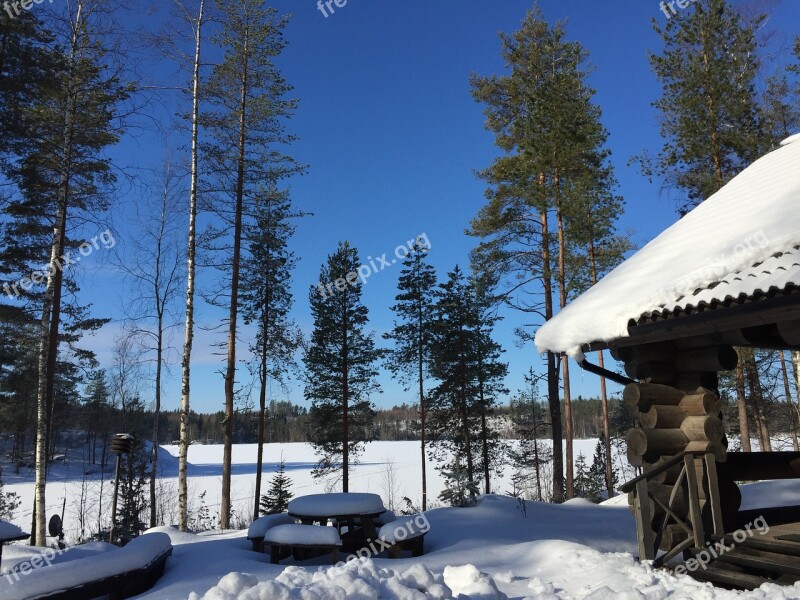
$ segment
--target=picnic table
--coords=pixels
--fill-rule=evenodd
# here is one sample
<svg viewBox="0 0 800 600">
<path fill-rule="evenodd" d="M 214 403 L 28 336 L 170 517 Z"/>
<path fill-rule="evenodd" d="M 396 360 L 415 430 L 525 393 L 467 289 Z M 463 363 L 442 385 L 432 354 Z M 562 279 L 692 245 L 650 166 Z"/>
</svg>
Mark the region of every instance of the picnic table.
<svg viewBox="0 0 800 600">
<path fill-rule="evenodd" d="M 24 540 L 30 537 L 30 534 L 24 532 L 18 527 L 5 521 L 0 521 L 0 565 L 2 561 L 2 553 L 3 545 L 10 542 Z"/>
<path fill-rule="evenodd" d="M 330 519 L 335 522 L 341 536 L 345 550 L 354 552 L 378 537 L 374 520 L 386 511 L 379 495 L 367 493 L 330 493 L 304 496 L 290 500 L 287 513 L 307 525 L 319 524 L 326 525 Z M 343 525 L 347 527 L 347 533 L 342 532 Z"/>
</svg>

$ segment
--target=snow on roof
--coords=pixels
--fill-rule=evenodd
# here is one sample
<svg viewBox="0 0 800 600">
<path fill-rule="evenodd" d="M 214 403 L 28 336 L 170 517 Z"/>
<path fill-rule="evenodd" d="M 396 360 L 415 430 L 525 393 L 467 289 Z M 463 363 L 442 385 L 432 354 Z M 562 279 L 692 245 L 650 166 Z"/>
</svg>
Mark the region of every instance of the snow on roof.
<svg viewBox="0 0 800 600">
<path fill-rule="evenodd" d="M 6 521 L 0 520 L 0 539 L 11 539 L 25 534 L 18 526 L 13 524 Z"/>
<path fill-rule="evenodd" d="M 785 140 L 779 148 L 756 161 L 720 190 L 633 255 L 540 328 L 534 340 L 539 351 L 565 352 L 580 359 L 584 347 L 595 342 L 606 342 L 627 337 L 629 322 L 686 308 L 724 303 L 726 299 L 763 291 L 765 286 L 786 288 L 800 285 L 799 251 L 800 237 L 800 133 Z"/>
</svg>

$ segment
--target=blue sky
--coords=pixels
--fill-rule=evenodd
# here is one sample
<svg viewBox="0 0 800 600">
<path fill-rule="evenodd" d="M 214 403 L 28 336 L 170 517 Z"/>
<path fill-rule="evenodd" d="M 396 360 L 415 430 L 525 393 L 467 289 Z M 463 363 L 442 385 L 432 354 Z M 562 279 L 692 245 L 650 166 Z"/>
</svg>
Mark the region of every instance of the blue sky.
<svg viewBox="0 0 800 600">
<path fill-rule="evenodd" d="M 487 166 L 497 154 L 492 135 L 483 128 L 482 107 L 472 100 L 468 83 L 469 73 L 490 74 L 503 72 L 498 33 L 515 31 L 532 2 L 523 0 L 442 0 L 430 1 L 350 0 L 326 19 L 317 8 L 315 0 L 278 0 L 276 7 L 295 14 L 285 34 L 290 44 L 279 61 L 301 104 L 289 127 L 300 138 L 291 151 L 298 160 L 310 164 L 308 174 L 289 182 L 295 207 L 315 214 L 300 221 L 292 246 L 300 260 L 294 275 L 295 319 L 307 334 L 312 325 L 308 308 L 308 286 L 317 281 L 321 263 L 345 238 L 360 250 L 362 260 L 388 253 L 418 234 L 426 233 L 432 245 L 431 258 L 441 277 L 457 263 L 467 268 L 469 251 L 477 242 L 463 233 L 484 201 L 484 185 L 473 172 Z M 633 231 L 636 244 L 644 244 L 676 219 L 675 200 L 626 163 L 643 149 L 657 150 L 660 144 L 657 117 L 650 104 L 660 96 L 660 88 L 649 68 L 646 51 L 660 46 L 650 19 L 665 20 L 655 0 L 592 2 L 545 0 L 540 3 L 548 20 L 567 19 L 568 38 L 581 41 L 590 53 L 595 101 L 601 106 L 621 192 L 627 203 L 619 228 Z M 107 367 L 113 338 L 119 332 L 125 290 L 109 270 L 88 266 L 83 293 L 103 313 L 116 320 L 84 344 L 97 350 Z M 196 341 L 192 381 L 192 407 L 199 411 L 222 410 L 224 401 L 222 377 L 223 358 L 212 345 L 222 338 L 201 330 Z M 400 265 L 373 275 L 364 289 L 364 301 L 370 310 L 371 326 L 378 338 L 393 325 L 391 312 Z M 506 384 L 512 391 L 521 386 L 523 374 L 532 366 L 540 369 L 541 359 L 530 344 L 519 348 L 512 330 L 525 319 L 507 310 L 495 336 L 504 346 L 511 371 Z M 117 160 L 154 167 L 162 155 L 158 140 L 146 134 L 125 141 L 115 152 Z M 800 30 L 800 13 L 790 0 L 774 6 L 772 48 L 788 47 L 793 33 Z M 384 392 L 373 399 L 381 407 L 414 400 L 385 374 L 380 378 Z M 573 395 L 596 395 L 598 378 L 573 367 Z M 177 408 L 179 401 L 179 368 L 176 363 L 166 385 L 165 409 Z M 125 223 L 125 206 L 137 200 L 128 194 L 115 220 L 118 241 L 124 247 L 126 236 L 136 235 Z M 207 326 L 218 322 L 222 314 L 200 302 L 198 320 Z M 274 390 L 276 396 L 306 405 L 300 385 L 293 383 L 288 392 Z M 247 345 L 243 341 L 239 354 L 245 356 Z M 182 337 L 178 332 L 173 343 L 178 347 Z"/>
</svg>

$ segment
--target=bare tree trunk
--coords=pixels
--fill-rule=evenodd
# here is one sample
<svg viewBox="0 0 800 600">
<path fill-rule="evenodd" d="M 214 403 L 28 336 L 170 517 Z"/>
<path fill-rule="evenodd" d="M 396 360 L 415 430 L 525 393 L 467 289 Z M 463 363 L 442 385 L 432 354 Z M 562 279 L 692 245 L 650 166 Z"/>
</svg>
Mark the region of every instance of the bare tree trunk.
<svg viewBox="0 0 800 600">
<path fill-rule="evenodd" d="M 559 503 L 564 501 L 564 466 L 563 457 L 561 412 L 559 395 L 558 370 L 556 363 L 556 356 L 548 351 L 547 359 L 548 404 L 549 408 L 553 450 L 553 501 Z M 550 235 L 547 210 L 541 213 L 540 219 L 542 232 L 542 276 L 544 292 L 545 320 L 553 319 L 552 276 L 550 249 Z M 544 185 L 544 176 L 540 175 L 540 184 Z"/>
<path fill-rule="evenodd" d="M 342 478 L 343 482 L 343 486 L 342 491 L 345 493 L 349 492 L 349 400 L 349 346 L 348 342 L 349 330 L 349 325 L 347 309 L 347 301 L 345 297 L 342 303 L 343 309 L 343 322 L 342 371 L 343 391 L 342 395 L 343 409 L 343 451 L 342 464 L 343 474 Z M 343 293 L 347 294 L 348 290 Z"/>
<path fill-rule="evenodd" d="M 739 350 L 739 359 L 736 370 L 736 382 L 737 404 L 740 433 L 741 444 L 743 452 L 752 452 L 750 436 L 750 428 L 746 402 L 745 380 L 744 369 L 744 358 L 743 353 Z"/>
<path fill-rule="evenodd" d="M 763 404 L 763 392 L 759 376 L 758 369 L 754 354 L 748 353 L 746 361 L 746 371 L 747 379 L 758 430 L 761 451 L 772 452 L 770 435 Z"/>
<path fill-rule="evenodd" d="M 269 289 L 267 291 L 262 316 L 262 339 L 260 373 L 260 383 L 259 408 L 257 464 L 253 518 L 258 519 L 260 512 L 260 506 L 262 479 L 263 457 L 263 452 L 265 440 L 265 428 L 266 402 L 268 378 L 268 337 L 269 309 L 271 301 Z"/>
<path fill-rule="evenodd" d="M 571 402 L 571 397 L 568 356 L 564 355 L 562 359 L 563 383 L 565 414 L 566 452 L 566 499 L 574 498 L 574 426 Z M 559 192 L 559 181 L 556 177 L 556 208 L 558 255 L 558 279 L 560 308 L 563 309 L 567 304 L 566 281 L 566 268 L 565 263 L 566 243 L 563 216 Z"/>
<path fill-rule="evenodd" d="M 193 341 L 196 252 L 196 231 L 198 171 L 199 92 L 202 30 L 204 12 L 204 0 L 200 0 L 199 10 L 195 26 L 195 53 L 193 67 L 192 93 L 191 173 L 189 219 L 189 227 L 187 253 L 187 280 L 184 347 L 182 361 L 182 378 L 181 399 L 178 485 L 179 489 L 179 530 L 188 531 L 188 484 L 187 477 L 190 419 L 190 372 Z"/>
<path fill-rule="evenodd" d="M 800 451 L 800 445 L 798 442 L 798 437 L 796 416 L 795 405 L 792 398 L 791 388 L 787 366 L 783 350 L 779 351 L 779 355 L 787 405 L 790 430 L 794 451 Z"/>
<path fill-rule="evenodd" d="M 426 465 L 426 455 L 425 451 L 426 439 L 426 413 L 424 389 L 424 355 L 423 316 L 421 295 L 421 291 L 418 300 L 418 372 L 419 394 L 419 409 L 421 428 L 420 438 L 422 487 L 422 511 L 427 511 L 427 488 Z"/>
<path fill-rule="evenodd" d="M 613 461 L 611 452 L 610 431 L 610 423 L 606 381 L 605 377 L 600 376 L 600 386 L 603 426 L 605 453 L 605 474 L 606 486 L 609 498 L 614 494 L 613 471 Z M 593 285 L 597 284 L 598 278 L 594 240 L 590 238 L 588 246 L 588 252 L 591 281 Z M 601 369 L 604 369 L 604 354 L 602 350 L 597 353 L 598 357 L 598 364 Z"/>
</svg>

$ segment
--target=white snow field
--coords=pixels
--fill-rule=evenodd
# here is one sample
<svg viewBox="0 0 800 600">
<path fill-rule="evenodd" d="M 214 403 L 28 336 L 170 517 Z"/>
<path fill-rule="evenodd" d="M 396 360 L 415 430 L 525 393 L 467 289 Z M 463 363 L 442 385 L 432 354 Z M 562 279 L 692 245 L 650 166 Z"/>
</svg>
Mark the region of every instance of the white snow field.
<svg viewBox="0 0 800 600">
<path fill-rule="evenodd" d="M 436 508 L 425 513 L 430 527 L 425 539 L 425 556 L 390 559 L 383 553 L 361 552 L 366 558 L 330 566 L 330 555 L 299 563 L 287 558 L 281 565 L 270 565 L 268 554 L 253 552 L 246 530 L 184 534 L 169 526 L 151 530 L 168 534 L 174 547 L 163 576 L 154 588 L 139 598 L 173 600 L 322 600 L 357 599 L 421 600 L 431 598 L 470 600 L 511 599 L 659 600 L 663 598 L 686 599 L 800 599 L 800 583 L 792 587 L 769 585 L 748 593 L 726 591 L 635 562 L 635 526 L 625 498 L 620 496 L 598 506 L 579 499 L 560 505 L 532 502 L 521 503 L 507 496 L 482 496 L 477 505 L 469 508 Z M 395 465 L 402 495 L 418 495 L 418 444 L 414 442 L 371 443 L 353 478 L 353 491 L 378 493 L 386 499 L 381 481 L 387 460 Z M 267 447 L 266 462 L 273 466 L 284 454 L 296 495 L 324 492 L 324 484 L 310 479 L 313 451 L 304 444 Z M 221 447 L 193 446 L 190 453 L 190 486 L 194 493 L 207 489 L 210 506 L 219 495 Z M 796 503 L 800 482 L 780 481 L 743 486 L 744 508 Z M 242 505 L 252 497 L 254 446 L 234 447 L 235 498 Z M 60 510 L 61 499 L 54 489 L 80 491 L 80 471 L 73 463 L 53 469 L 59 484 L 47 486 L 51 503 Z M 3 569 L 27 560 L 41 551 L 17 544 L 4 548 Z M 8 477 L 8 489 L 22 493 L 28 514 L 15 520 L 27 530 L 33 482 Z M 592 455 L 596 441 L 577 442 L 576 452 Z M 431 468 L 431 498 L 441 490 L 441 480 Z M 495 489 L 504 493 L 508 486 L 501 482 Z M 67 518 L 76 518 L 74 508 Z"/>
</svg>

